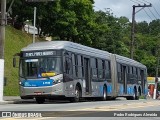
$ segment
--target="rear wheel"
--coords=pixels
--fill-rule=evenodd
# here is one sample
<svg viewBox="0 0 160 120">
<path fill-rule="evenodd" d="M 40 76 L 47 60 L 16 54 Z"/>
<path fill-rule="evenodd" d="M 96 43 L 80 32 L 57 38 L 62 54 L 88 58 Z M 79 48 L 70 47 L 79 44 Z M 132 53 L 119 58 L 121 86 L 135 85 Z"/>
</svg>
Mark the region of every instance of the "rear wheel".
<svg viewBox="0 0 160 120">
<path fill-rule="evenodd" d="M 140 92 L 138 91 L 135 99 L 138 100 L 139 100 Z"/>
<path fill-rule="evenodd" d="M 100 99 L 104 101 L 107 99 L 107 95 L 106 86 L 104 86 L 103 89 L 103 97 Z"/>
<path fill-rule="evenodd" d="M 131 97 L 129 96 L 126 97 L 127 100 L 131 100 Z"/>
<path fill-rule="evenodd" d="M 134 92 L 132 97 L 131 95 L 131 100 L 135 100 L 136 99 L 136 95 L 137 95 L 136 89 L 134 89 Z"/>
<path fill-rule="evenodd" d="M 134 88 L 134 92 L 132 96 L 127 96 L 126 99 L 129 100 L 136 100 L 137 96 L 136 88 L 135 90 Z"/>
<path fill-rule="evenodd" d="M 36 97 L 36 102 L 39 104 L 43 104 L 45 102 L 45 98 L 38 97 L 37 99 Z"/>
</svg>

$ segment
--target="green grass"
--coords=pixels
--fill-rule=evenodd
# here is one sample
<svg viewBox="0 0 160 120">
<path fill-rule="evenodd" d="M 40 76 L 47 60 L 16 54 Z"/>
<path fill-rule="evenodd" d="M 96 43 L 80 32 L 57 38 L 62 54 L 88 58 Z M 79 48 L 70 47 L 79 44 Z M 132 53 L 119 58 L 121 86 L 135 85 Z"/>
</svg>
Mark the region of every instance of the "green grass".
<svg viewBox="0 0 160 120">
<path fill-rule="evenodd" d="M 140 96 L 139 99 L 146 99 L 146 96 Z"/>
<path fill-rule="evenodd" d="M 19 95 L 18 76 L 18 70 L 17 68 L 13 68 L 13 56 L 15 53 L 19 53 L 21 49 L 31 43 L 32 43 L 32 36 L 31 36 L 26 33 L 19 30 L 15 29 L 14 28 L 10 26 L 6 26 L 5 45 L 4 51 L 5 61 L 5 70 L 4 74 L 6 79 L 7 79 L 7 84 L 4 88 L 4 95 L 6 96 L 10 96 Z"/>
</svg>

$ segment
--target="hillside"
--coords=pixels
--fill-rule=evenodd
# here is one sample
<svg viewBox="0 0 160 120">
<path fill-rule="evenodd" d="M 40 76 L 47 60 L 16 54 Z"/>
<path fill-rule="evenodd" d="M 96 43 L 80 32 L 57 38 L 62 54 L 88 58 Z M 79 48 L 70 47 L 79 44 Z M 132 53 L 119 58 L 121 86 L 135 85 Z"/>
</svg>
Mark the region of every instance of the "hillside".
<svg viewBox="0 0 160 120">
<path fill-rule="evenodd" d="M 13 62 L 12 64 L 13 59 L 13 55 L 16 53 L 20 52 L 21 48 L 25 47 L 26 46 L 31 43 L 32 43 L 32 36 L 30 36 L 26 33 L 19 30 L 17 30 L 10 26 L 7 26 L 6 28 L 6 32 L 5 49 L 5 54 L 4 52 L 5 60 L 5 77 L 7 80 L 7 84 L 4 88 L 4 95 L 6 96 L 19 95 L 18 77 L 18 70 L 17 68 L 13 68 Z"/>
</svg>

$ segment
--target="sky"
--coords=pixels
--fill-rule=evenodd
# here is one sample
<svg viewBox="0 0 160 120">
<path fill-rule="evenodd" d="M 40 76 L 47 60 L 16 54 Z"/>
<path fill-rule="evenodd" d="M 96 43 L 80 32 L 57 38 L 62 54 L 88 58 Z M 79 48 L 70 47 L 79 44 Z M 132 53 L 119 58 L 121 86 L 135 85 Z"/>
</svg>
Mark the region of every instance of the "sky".
<svg viewBox="0 0 160 120">
<path fill-rule="evenodd" d="M 160 19 L 160 0 L 94 0 L 95 2 L 94 7 L 95 11 L 96 11 L 100 10 L 105 11 L 105 9 L 110 10 L 113 14 L 115 17 L 119 17 L 124 16 L 128 18 L 129 18 L 130 22 L 132 19 L 132 13 L 133 7 L 131 6 L 135 5 L 139 5 L 137 4 L 144 5 L 144 4 L 149 5 L 151 2 L 152 6 L 153 7 L 145 7 L 144 9 L 140 10 L 142 7 L 136 7 L 136 12 L 137 12 L 135 16 L 135 20 L 138 22 L 144 21 L 151 22 L 151 21 L 156 19 Z"/>
</svg>

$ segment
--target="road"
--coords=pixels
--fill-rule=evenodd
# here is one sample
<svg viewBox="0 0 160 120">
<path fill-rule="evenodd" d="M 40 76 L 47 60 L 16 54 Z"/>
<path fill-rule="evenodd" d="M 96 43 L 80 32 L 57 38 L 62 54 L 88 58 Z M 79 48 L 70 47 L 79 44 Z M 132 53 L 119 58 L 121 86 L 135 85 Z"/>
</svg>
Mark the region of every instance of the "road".
<svg viewBox="0 0 160 120">
<path fill-rule="evenodd" d="M 35 102 L 25 102 L 17 104 L 10 104 L 0 105 L 0 111 L 11 111 L 15 113 L 15 117 L 17 116 L 16 112 L 21 113 L 20 115 L 25 115 L 28 117 L 26 112 L 30 112 L 32 111 L 39 117 L 37 118 L 32 118 L 32 120 L 44 120 L 50 120 L 54 119 L 55 120 L 59 120 L 64 119 L 59 116 L 61 116 L 66 117 L 64 118 L 68 120 L 71 117 L 76 117 L 74 118 L 78 120 L 80 119 L 84 119 L 85 116 L 87 120 L 94 119 L 91 118 L 93 117 L 97 120 L 105 120 L 105 117 L 107 117 L 107 120 L 110 119 L 112 120 L 117 119 L 120 117 L 124 117 L 124 120 L 129 117 L 131 119 L 135 117 L 136 116 L 140 117 L 140 119 L 144 119 L 144 114 L 147 113 L 145 117 L 145 119 L 159 119 L 159 118 L 155 116 L 159 116 L 160 118 L 160 101 L 158 100 L 151 100 L 153 99 L 145 100 L 127 100 L 123 98 L 117 98 L 116 100 L 108 101 L 87 101 L 76 103 L 71 103 L 67 101 L 49 101 L 44 104 L 38 104 Z M 5 120 L 12 120 L 18 119 L 22 118 L 18 116 L 17 118 L 5 118 Z M 45 116 L 46 117 L 41 117 L 41 116 Z"/>
</svg>

